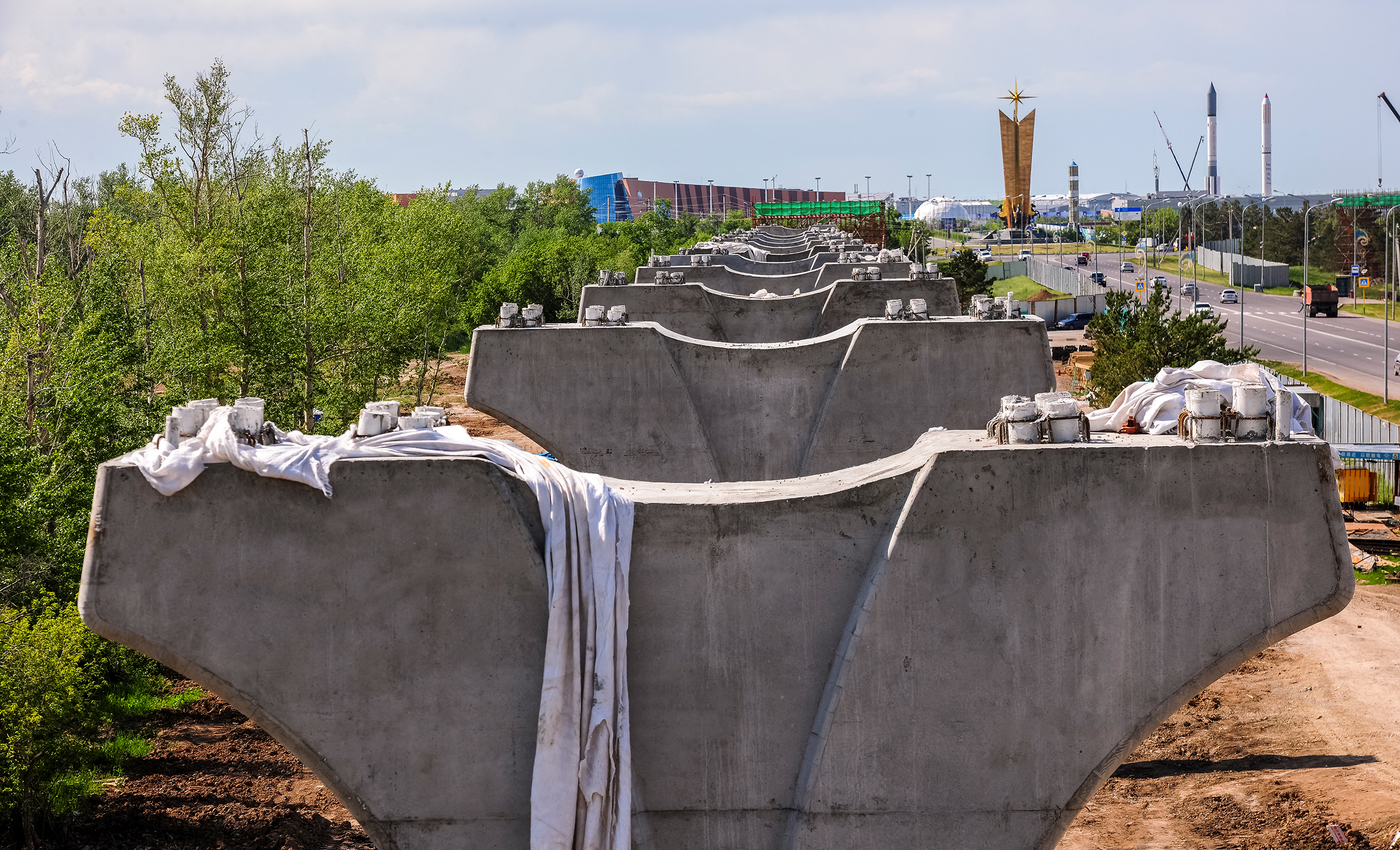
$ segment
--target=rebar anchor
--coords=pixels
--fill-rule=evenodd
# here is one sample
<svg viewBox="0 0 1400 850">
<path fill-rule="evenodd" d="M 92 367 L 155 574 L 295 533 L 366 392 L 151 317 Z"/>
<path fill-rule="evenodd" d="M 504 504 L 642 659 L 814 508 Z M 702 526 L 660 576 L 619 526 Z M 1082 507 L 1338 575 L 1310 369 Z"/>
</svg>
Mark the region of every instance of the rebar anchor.
<svg viewBox="0 0 1400 850">
<path fill-rule="evenodd" d="M 1270 410 L 1267 399 L 1267 389 L 1261 384 L 1246 384 L 1235 387 L 1236 406 L 1227 405 L 1218 391 L 1209 388 L 1189 389 L 1186 393 L 1186 406 L 1178 416 L 1177 433 L 1184 440 L 1191 442 L 1236 442 L 1274 439 L 1279 441 L 1291 439 L 1292 392 L 1281 388 L 1276 395 L 1274 409 Z M 1288 415 L 1279 415 L 1275 411 L 1284 410 L 1286 405 Z"/>
</svg>

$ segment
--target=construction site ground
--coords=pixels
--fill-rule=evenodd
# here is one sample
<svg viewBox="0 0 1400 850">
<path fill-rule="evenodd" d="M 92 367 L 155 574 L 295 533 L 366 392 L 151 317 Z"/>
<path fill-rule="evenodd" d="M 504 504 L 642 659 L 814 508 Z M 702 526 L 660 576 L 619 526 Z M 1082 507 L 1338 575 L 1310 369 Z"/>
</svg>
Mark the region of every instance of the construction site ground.
<svg viewBox="0 0 1400 850">
<path fill-rule="evenodd" d="M 1328 827 L 1340 827 L 1350 848 L 1391 848 L 1400 828 L 1400 586 L 1358 586 L 1354 601 L 1341 614 L 1291 637 L 1244 663 L 1184 706 L 1143 742 L 1078 816 L 1059 845 L 1063 850 L 1175 848 L 1271 850 L 1336 847 Z M 149 730 L 156 743 L 149 756 L 129 764 L 125 775 L 44 844 L 66 850 L 158 848 L 268 848 L 274 850 L 372 847 L 366 836 L 341 803 L 284 748 L 212 694 L 184 709 L 157 712 Z M 510 439 L 533 452 L 541 449 L 506 425 L 466 407 L 461 395 L 466 358 L 457 358 L 444 373 L 436 401 L 448 407 L 452 420 L 480 436 Z"/>
</svg>

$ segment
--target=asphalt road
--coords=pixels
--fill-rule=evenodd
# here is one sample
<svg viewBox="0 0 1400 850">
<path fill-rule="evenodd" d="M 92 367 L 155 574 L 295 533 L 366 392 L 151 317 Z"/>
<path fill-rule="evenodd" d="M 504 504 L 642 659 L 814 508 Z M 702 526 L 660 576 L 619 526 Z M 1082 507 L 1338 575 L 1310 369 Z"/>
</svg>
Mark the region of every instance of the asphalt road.
<svg viewBox="0 0 1400 850">
<path fill-rule="evenodd" d="M 1343 312 L 1335 319 L 1322 316 L 1306 319 L 1307 367 L 1348 386 L 1378 395 L 1400 393 L 1400 376 L 1395 376 L 1395 359 L 1400 350 L 1400 324 Z M 1210 304 L 1216 315 L 1227 320 L 1225 333 L 1230 346 L 1240 345 L 1240 326 L 1243 321 L 1245 343 L 1259 348 L 1262 358 L 1302 365 L 1304 358 L 1304 315 L 1298 311 L 1301 299 L 1289 296 L 1272 296 L 1247 290 L 1242 293 L 1242 304 L 1222 304 L 1219 297 L 1225 286 L 1198 282 L 1199 294 L 1194 301 Z M 1073 267 L 1083 277 L 1097 270 L 1107 275 L 1107 289 L 1134 290 L 1134 280 L 1143 270 L 1132 254 L 1102 252 L 1086 266 L 1076 266 L 1072 255 L 1065 254 L 1062 264 Z M 1147 276 L 1165 275 L 1177 306 L 1184 311 L 1191 310 L 1193 298 L 1181 295 L 1177 275 L 1147 268 Z M 1119 271 L 1124 258 L 1133 263 L 1137 273 Z M 1092 292 L 1087 280 L 1082 291 Z M 1046 258 L 1055 263 L 1057 257 L 1053 254 Z M 1189 275 L 1180 280 L 1190 282 Z"/>
<path fill-rule="evenodd" d="M 1336 319 L 1323 316 L 1306 318 L 1307 369 L 1316 370 L 1345 385 L 1378 395 L 1400 392 L 1400 378 L 1394 375 L 1394 359 L 1400 350 L 1400 323 L 1365 317 L 1341 311 Z M 1245 343 L 1259 348 L 1261 358 L 1302 365 L 1305 317 L 1299 310 L 1301 298 L 1261 294 L 1247 288 L 1240 294 L 1241 304 L 1221 303 L 1221 294 L 1226 287 L 1197 281 L 1199 292 L 1194 302 L 1210 304 L 1216 316 L 1226 319 L 1226 337 L 1231 346 L 1240 346 L 1240 326 L 1243 321 Z M 1108 288 L 1132 290 L 1137 274 L 1118 271 L 1122 260 L 1118 254 L 1102 254 L 1099 258 L 1099 270 L 1107 268 Z M 1192 297 L 1180 294 L 1179 276 L 1148 269 L 1149 276 L 1165 275 L 1177 305 L 1183 312 L 1192 309 Z M 1182 275 L 1180 281 L 1190 282 L 1189 276 Z"/>
</svg>

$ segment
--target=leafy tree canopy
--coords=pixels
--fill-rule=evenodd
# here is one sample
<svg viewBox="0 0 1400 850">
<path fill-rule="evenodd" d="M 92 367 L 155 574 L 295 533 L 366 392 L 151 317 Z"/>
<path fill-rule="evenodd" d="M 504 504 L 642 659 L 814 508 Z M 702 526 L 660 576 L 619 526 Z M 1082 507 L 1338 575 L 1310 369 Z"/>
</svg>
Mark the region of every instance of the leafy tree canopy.
<svg viewBox="0 0 1400 850">
<path fill-rule="evenodd" d="M 1150 379 L 1165 367 L 1187 367 L 1201 360 L 1235 363 L 1257 356 L 1259 350 L 1250 346 L 1242 350 L 1228 347 L 1225 337 L 1226 320 L 1195 313 L 1184 315 L 1172 309 L 1170 296 L 1166 287 L 1154 286 L 1145 303 L 1138 300 L 1134 293 L 1115 291 L 1106 292 L 1107 310 L 1093 318 L 1086 329 L 1095 341 L 1095 357 L 1092 373 L 1093 401 L 1100 406 L 1106 406 L 1130 384 Z"/>
</svg>

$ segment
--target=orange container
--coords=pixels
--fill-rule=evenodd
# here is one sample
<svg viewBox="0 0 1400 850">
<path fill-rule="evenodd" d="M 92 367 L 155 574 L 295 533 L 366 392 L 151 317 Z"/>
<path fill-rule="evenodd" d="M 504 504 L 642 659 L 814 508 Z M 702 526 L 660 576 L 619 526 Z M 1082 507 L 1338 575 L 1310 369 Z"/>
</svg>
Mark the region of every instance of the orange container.
<svg viewBox="0 0 1400 850">
<path fill-rule="evenodd" d="M 1345 504 L 1374 502 L 1376 497 L 1376 475 L 1374 471 L 1362 468 L 1336 470 L 1336 475 L 1341 503 Z"/>
</svg>

